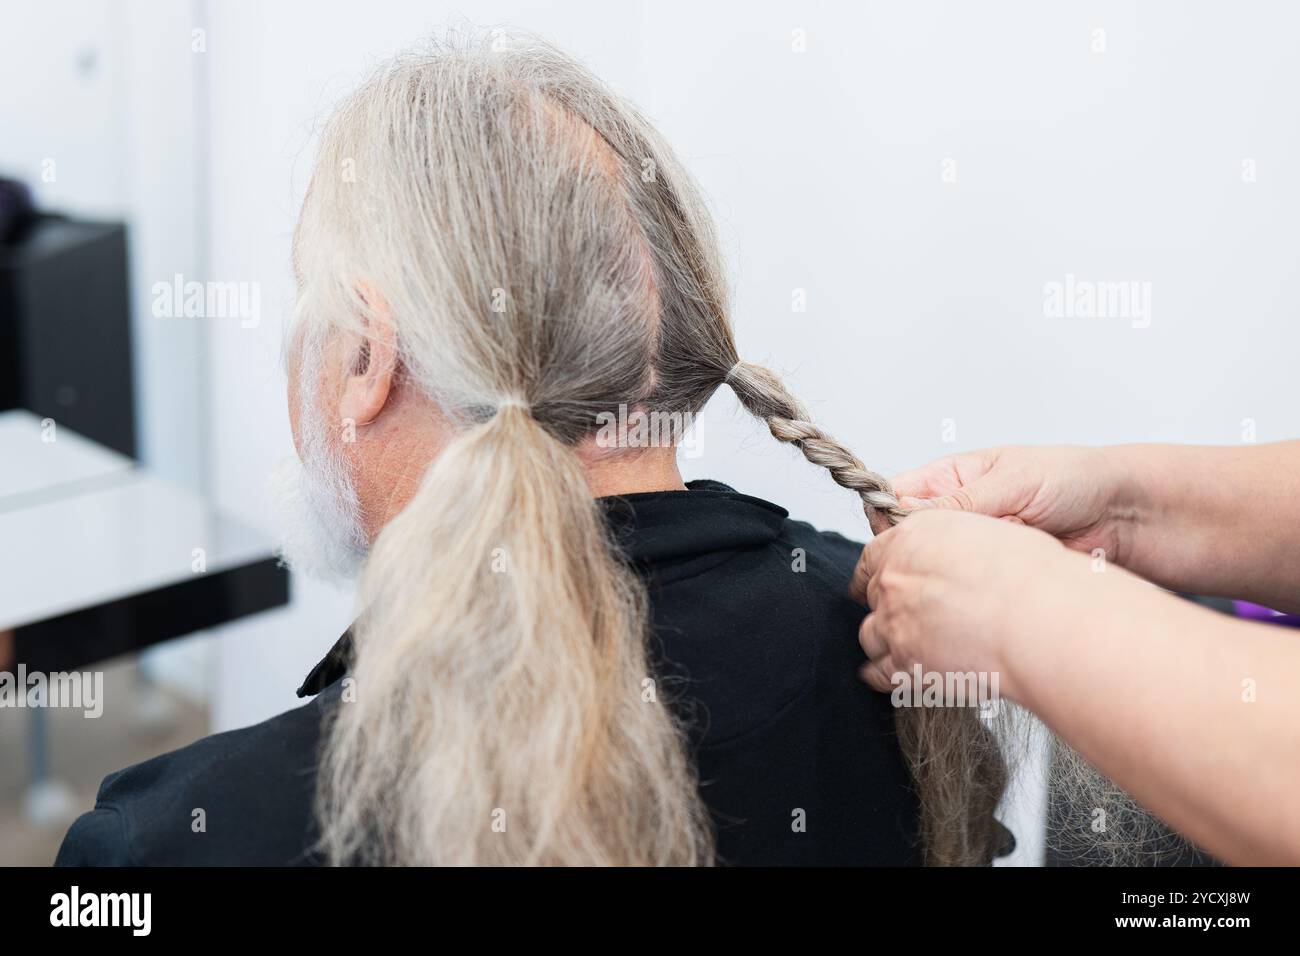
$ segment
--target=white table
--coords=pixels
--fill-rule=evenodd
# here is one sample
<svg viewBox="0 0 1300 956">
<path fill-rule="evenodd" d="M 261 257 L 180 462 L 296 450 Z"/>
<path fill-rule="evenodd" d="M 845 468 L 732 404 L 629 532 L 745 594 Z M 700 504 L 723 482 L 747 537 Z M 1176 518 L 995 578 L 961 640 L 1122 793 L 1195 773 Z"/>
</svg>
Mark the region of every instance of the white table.
<svg viewBox="0 0 1300 956">
<path fill-rule="evenodd" d="M 284 573 L 275 567 L 269 540 L 215 513 L 200 496 L 150 474 L 129 459 L 56 425 L 53 442 L 39 418 L 25 411 L 0 412 L 0 630 L 29 628 L 150 595 L 156 597 L 165 590 L 259 566 L 281 580 Z M 167 631 L 166 622 L 154 621 L 154 632 Z M 121 641 L 109 643 L 109 650 L 121 652 Z"/>
<path fill-rule="evenodd" d="M 66 429 L 48 424 L 26 410 L 0 411 L 0 510 L 11 510 L 27 501 L 70 493 L 99 479 L 131 470 L 135 463 L 130 459 Z"/>
<path fill-rule="evenodd" d="M 0 633 L 12 632 L 14 662 L 41 673 L 79 670 L 90 664 L 287 603 L 288 579 L 266 539 L 214 513 L 200 496 L 154 476 L 128 458 L 27 411 L 0 412 Z M 72 804 L 70 790 L 48 774 L 45 712 L 37 707 L 29 712 L 30 777 L 26 801 L 27 816 L 37 823 L 62 819 Z"/>
</svg>

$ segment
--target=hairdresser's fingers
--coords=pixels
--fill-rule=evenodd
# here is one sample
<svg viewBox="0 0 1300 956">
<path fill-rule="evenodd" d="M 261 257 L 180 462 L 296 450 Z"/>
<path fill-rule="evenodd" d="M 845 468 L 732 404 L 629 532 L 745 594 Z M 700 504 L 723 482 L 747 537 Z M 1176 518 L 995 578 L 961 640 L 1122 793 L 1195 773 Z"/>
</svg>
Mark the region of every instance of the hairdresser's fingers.
<svg viewBox="0 0 1300 956">
<path fill-rule="evenodd" d="M 924 499 L 902 499 L 899 503 L 910 510 L 936 509 L 968 512 L 996 518 L 1014 516 L 1034 492 L 1022 476 L 1003 473 L 991 473 L 939 497 Z"/>
<path fill-rule="evenodd" d="M 981 483 L 977 482 L 969 486 L 958 488 L 948 494 L 929 498 L 911 498 L 899 501 L 902 506 L 911 510 L 932 509 L 962 511 L 983 513 L 984 502 L 987 497 L 980 487 Z"/>
<path fill-rule="evenodd" d="M 947 458 L 934 461 L 926 465 L 900 473 L 891 479 L 890 483 L 894 491 L 900 498 L 928 498 L 935 497 L 948 493 L 959 485 Z"/>
<path fill-rule="evenodd" d="M 869 604 L 869 591 L 871 579 L 878 569 L 883 556 L 892 543 L 893 534 L 883 531 L 864 546 L 854 569 L 849 588 L 850 597 L 862 604 Z"/>
<path fill-rule="evenodd" d="M 930 509 L 964 511 L 997 517 L 1015 513 L 1033 493 L 1033 477 L 1024 470 L 998 466 L 1004 454 L 1004 449 L 989 449 L 946 457 L 895 478 L 892 484 L 903 508 L 910 511 Z"/>
<path fill-rule="evenodd" d="M 982 477 L 989 472 L 995 457 L 994 451 L 981 450 L 945 456 L 914 469 L 903 472 L 892 479 L 891 484 L 899 498 L 930 499 L 946 496 Z"/>
<path fill-rule="evenodd" d="M 867 615 L 863 620 L 859 629 L 859 642 L 868 659 L 882 659 L 888 655 L 888 645 L 880 628 L 879 614 L 874 612 Z"/>
<path fill-rule="evenodd" d="M 893 686 L 892 677 L 896 670 L 889 656 L 881 659 L 870 661 L 859 669 L 859 677 L 873 689 L 885 693 L 892 692 Z"/>
</svg>

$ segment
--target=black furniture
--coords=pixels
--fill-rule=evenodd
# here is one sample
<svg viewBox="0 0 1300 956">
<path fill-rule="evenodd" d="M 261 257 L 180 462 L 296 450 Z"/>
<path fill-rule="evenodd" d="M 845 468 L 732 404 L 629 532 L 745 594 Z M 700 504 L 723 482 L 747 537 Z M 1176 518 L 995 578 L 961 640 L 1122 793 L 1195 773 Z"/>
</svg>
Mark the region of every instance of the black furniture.
<svg viewBox="0 0 1300 956">
<path fill-rule="evenodd" d="M 87 222 L 50 215 L 37 215 L 0 245 L 0 410 L 24 408 L 43 418 L 47 417 L 107 447 L 133 458 L 137 457 L 126 228 L 120 223 Z"/>
</svg>

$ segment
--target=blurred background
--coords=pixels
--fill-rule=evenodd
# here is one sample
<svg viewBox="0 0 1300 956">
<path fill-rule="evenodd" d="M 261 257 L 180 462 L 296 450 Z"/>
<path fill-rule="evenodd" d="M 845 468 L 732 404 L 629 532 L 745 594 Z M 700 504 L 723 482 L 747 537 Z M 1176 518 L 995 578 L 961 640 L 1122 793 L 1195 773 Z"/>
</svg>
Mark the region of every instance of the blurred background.
<svg viewBox="0 0 1300 956">
<path fill-rule="evenodd" d="M 0 663 L 106 669 L 104 716 L 85 720 L 79 711 L 0 709 L 0 864 L 49 863 L 72 814 L 89 808 L 103 774 L 213 732 L 249 724 L 296 705 L 299 680 L 348 625 L 351 596 L 276 569 L 266 477 L 291 450 L 280 358 L 282 325 L 292 303 L 289 239 L 311 168 L 315 132 L 331 106 L 379 60 L 450 24 L 505 25 L 535 31 L 567 48 L 646 111 L 697 176 L 714 209 L 730 260 L 742 355 L 780 370 L 825 426 L 886 475 L 954 451 L 1002 443 L 1263 442 L 1299 435 L 1300 163 L 1298 8 L 1279 3 L 789 2 L 427 2 L 49 0 L 8 10 L 0 40 L 0 205 L 7 233 L 0 245 Z M 726 389 L 706 409 L 685 475 L 720 479 L 823 527 L 867 536 L 859 505 L 741 413 Z M 1043 798 L 1031 765 L 1011 807 L 1020 863 L 1038 862 Z"/>
</svg>

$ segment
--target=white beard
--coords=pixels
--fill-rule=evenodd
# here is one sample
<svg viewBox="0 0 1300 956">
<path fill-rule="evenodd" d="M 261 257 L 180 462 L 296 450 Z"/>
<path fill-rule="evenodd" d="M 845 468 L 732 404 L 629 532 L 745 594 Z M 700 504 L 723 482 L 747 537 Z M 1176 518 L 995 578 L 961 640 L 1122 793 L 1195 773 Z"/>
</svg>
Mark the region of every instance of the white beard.
<svg viewBox="0 0 1300 956">
<path fill-rule="evenodd" d="M 271 476 L 271 493 L 280 517 L 281 541 L 277 552 L 282 562 L 295 571 L 333 584 L 346 584 L 355 580 L 366 558 L 367 541 L 359 519 L 359 508 L 355 492 L 344 464 L 326 445 L 324 431 L 313 415 L 305 412 L 301 421 L 303 461 L 292 455 L 277 464 Z"/>
</svg>

